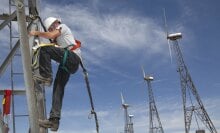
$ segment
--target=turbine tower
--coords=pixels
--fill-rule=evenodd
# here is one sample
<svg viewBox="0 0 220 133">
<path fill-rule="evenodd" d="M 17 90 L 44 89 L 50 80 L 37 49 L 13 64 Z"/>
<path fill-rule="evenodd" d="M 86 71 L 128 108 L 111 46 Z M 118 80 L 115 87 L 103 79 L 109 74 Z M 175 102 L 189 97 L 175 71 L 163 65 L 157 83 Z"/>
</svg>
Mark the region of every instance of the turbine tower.
<svg viewBox="0 0 220 133">
<path fill-rule="evenodd" d="M 132 117 L 133 119 L 134 115 L 129 115 L 129 130 L 130 132 L 128 133 L 134 133 L 133 124 Z"/>
<path fill-rule="evenodd" d="M 189 133 L 190 131 L 190 127 L 193 114 L 195 114 L 195 118 L 197 123 L 198 128 L 199 127 L 198 120 L 197 122 L 197 117 L 198 117 L 211 133 L 217 133 L 217 131 L 214 126 L 207 112 L 206 111 L 202 102 L 195 86 L 193 82 L 189 72 L 186 65 L 185 65 L 181 51 L 177 40 L 182 38 L 182 34 L 180 33 L 175 33 L 173 34 L 167 34 L 167 39 L 173 42 L 173 48 L 175 55 L 177 63 L 177 71 L 179 72 L 181 85 L 182 94 L 183 104 L 184 113 L 185 129 L 185 133 Z M 194 98 L 194 102 L 193 100 L 192 98 Z M 196 131 L 200 131 L 202 130 L 198 130 Z"/>
<path fill-rule="evenodd" d="M 130 105 L 126 104 L 122 93 L 121 94 L 121 98 L 122 106 L 124 110 L 124 121 L 125 119 L 124 133 L 134 133 L 133 129 L 133 125 L 132 120 L 133 115 L 129 115 L 128 112 L 128 107 L 130 107 Z"/>
<path fill-rule="evenodd" d="M 153 91 L 151 85 L 151 80 L 152 82 L 154 78 L 151 76 L 145 76 L 145 73 L 143 69 L 144 80 L 147 82 L 148 89 L 149 101 L 149 133 L 164 133 L 164 130 L 163 130 L 159 115 L 159 113 L 158 113 L 154 98 Z"/>
</svg>

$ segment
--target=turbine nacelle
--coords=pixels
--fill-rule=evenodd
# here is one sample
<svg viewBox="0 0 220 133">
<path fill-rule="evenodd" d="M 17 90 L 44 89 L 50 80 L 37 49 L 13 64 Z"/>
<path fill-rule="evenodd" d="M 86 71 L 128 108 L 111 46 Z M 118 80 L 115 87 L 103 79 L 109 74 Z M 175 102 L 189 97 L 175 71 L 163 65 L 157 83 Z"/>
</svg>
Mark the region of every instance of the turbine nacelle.
<svg viewBox="0 0 220 133">
<path fill-rule="evenodd" d="M 151 76 L 145 76 L 144 79 L 148 81 L 153 81 L 155 79 Z"/>
<path fill-rule="evenodd" d="M 172 33 L 174 34 L 169 34 L 167 35 L 167 39 L 171 40 L 175 40 L 183 38 L 182 37 L 182 33 Z"/>
<path fill-rule="evenodd" d="M 123 108 L 125 109 L 131 106 L 128 104 L 122 104 Z"/>
<path fill-rule="evenodd" d="M 148 80 L 151 81 L 155 79 L 151 76 L 146 76 L 143 66 L 142 65 L 142 69 L 144 80 Z"/>
<path fill-rule="evenodd" d="M 154 80 L 154 77 L 150 75 L 151 74 L 146 75 L 144 70 L 142 66 L 143 76 L 145 81 L 146 80 L 148 83 Z"/>
<path fill-rule="evenodd" d="M 134 115 L 129 115 L 129 119 L 130 118 L 134 117 Z"/>
</svg>

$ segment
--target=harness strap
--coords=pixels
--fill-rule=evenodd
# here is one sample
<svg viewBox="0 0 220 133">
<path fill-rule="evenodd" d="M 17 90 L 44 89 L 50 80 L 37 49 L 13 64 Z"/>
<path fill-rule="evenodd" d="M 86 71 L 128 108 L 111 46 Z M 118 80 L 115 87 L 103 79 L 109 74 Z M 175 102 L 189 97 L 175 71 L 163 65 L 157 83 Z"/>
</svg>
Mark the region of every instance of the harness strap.
<svg viewBox="0 0 220 133">
<path fill-rule="evenodd" d="M 39 44 L 33 47 L 32 46 L 33 52 L 32 63 L 32 67 L 33 69 L 37 69 L 38 68 L 37 64 L 38 65 L 37 63 L 38 61 L 40 48 L 43 47 L 48 46 L 52 46 L 56 45 L 52 43 L 50 44 L 48 44 L 42 43 L 43 44 Z"/>
<path fill-rule="evenodd" d="M 81 47 L 81 42 L 79 40 L 75 40 L 76 44 L 77 45 L 72 44 L 68 46 L 65 48 L 65 52 L 63 58 L 62 64 L 61 64 L 60 68 L 65 70 L 66 72 L 70 73 L 67 67 L 66 66 L 67 57 L 69 53 L 69 51 L 74 51 L 76 49 Z"/>
<path fill-rule="evenodd" d="M 60 67 L 60 68 L 64 70 L 68 73 L 70 73 L 67 67 L 66 66 L 67 57 L 69 52 L 68 48 L 67 50 L 66 48 L 64 54 L 63 58 L 62 63 Z"/>
</svg>

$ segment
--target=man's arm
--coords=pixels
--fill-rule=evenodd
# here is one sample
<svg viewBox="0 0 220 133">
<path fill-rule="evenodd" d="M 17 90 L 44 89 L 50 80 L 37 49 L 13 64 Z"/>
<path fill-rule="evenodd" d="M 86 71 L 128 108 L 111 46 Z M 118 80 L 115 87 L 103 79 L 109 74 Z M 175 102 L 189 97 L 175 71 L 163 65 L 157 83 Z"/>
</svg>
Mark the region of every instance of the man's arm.
<svg viewBox="0 0 220 133">
<path fill-rule="evenodd" d="M 30 34 L 32 36 L 38 36 L 43 37 L 49 39 L 54 39 L 59 36 L 60 36 L 61 32 L 60 34 L 60 30 L 55 30 L 51 32 L 47 32 L 35 31 L 30 31 L 29 35 Z"/>
</svg>

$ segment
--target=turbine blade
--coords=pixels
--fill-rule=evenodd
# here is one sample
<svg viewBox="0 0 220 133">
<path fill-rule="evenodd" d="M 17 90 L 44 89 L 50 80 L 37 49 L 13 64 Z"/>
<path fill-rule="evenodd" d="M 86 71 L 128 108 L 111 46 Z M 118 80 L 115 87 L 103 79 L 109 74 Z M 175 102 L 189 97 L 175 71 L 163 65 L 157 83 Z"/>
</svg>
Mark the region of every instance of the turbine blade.
<svg viewBox="0 0 220 133">
<path fill-rule="evenodd" d="M 145 78 L 146 74 L 145 76 L 145 72 L 143 66 L 141 66 L 144 78 Z"/>
<path fill-rule="evenodd" d="M 124 99 L 122 92 L 121 94 L 121 98 L 122 106 L 125 102 Z"/>
<path fill-rule="evenodd" d="M 164 23 L 165 29 L 166 37 L 168 37 L 168 28 L 167 24 L 166 13 L 165 8 L 163 8 L 164 19 Z"/>
<path fill-rule="evenodd" d="M 169 39 L 167 40 L 168 42 L 169 52 L 171 64 L 172 64 L 172 54 L 171 45 Z"/>
</svg>

